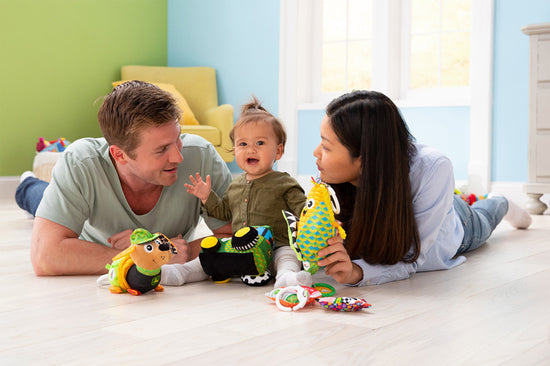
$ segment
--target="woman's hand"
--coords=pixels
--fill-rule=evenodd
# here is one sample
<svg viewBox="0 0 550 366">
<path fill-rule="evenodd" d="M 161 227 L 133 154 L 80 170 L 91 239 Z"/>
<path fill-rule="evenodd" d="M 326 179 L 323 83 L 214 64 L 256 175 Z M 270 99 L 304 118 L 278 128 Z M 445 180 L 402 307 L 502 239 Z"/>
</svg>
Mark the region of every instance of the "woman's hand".
<svg viewBox="0 0 550 366">
<path fill-rule="evenodd" d="M 317 262 L 320 267 L 324 266 L 326 274 L 333 277 L 338 283 L 350 284 L 354 284 L 360 281 L 363 277 L 363 273 L 361 267 L 353 263 L 347 251 L 344 246 L 343 240 L 338 233 L 333 237 L 328 239 L 327 242 L 328 246 L 317 253 L 319 257 L 327 257 Z"/>
</svg>

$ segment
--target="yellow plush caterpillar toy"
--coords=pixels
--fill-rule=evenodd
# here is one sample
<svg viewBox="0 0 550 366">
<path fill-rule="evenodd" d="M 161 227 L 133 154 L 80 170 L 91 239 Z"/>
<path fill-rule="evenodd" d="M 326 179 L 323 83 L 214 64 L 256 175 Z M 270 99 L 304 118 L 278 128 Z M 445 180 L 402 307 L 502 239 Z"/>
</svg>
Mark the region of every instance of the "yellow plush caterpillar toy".
<svg viewBox="0 0 550 366">
<path fill-rule="evenodd" d="M 110 291 L 113 293 L 122 293 L 127 292 L 133 295 L 140 295 L 151 290 L 162 291 L 165 289 L 159 284 L 161 276 L 161 266 L 169 262 L 173 254 L 177 254 L 177 250 L 170 240 L 163 233 L 158 233 L 152 234 L 148 231 L 144 229 L 136 229 L 131 235 L 131 245 L 125 250 L 114 257 L 112 263 L 105 266 L 109 271 L 109 273 L 98 278 L 97 285 L 111 284 Z"/>
<path fill-rule="evenodd" d="M 289 236 L 290 244 L 296 253 L 299 260 L 303 262 L 304 269 L 312 274 L 316 273 L 319 268 L 317 262 L 320 258 L 317 257 L 317 252 L 321 249 L 327 246 L 326 241 L 336 235 L 337 230 L 343 239 L 347 238 L 344 230 L 334 218 L 334 214 L 339 213 L 340 207 L 335 192 L 331 187 L 324 183 L 317 183 L 312 179 L 314 185 L 308 194 L 306 204 L 301 213 L 299 220 L 291 213 L 287 211 L 282 211 L 289 228 Z"/>
</svg>

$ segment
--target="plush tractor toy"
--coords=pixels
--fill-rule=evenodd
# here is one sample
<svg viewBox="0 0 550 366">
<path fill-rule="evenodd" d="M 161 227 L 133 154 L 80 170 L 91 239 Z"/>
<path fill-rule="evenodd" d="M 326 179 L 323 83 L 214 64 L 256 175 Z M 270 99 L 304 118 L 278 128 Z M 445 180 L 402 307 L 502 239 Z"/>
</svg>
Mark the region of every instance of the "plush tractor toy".
<svg viewBox="0 0 550 366">
<path fill-rule="evenodd" d="M 271 280 L 272 276 L 268 269 L 272 259 L 274 241 L 272 231 L 269 226 L 255 226 L 253 227 L 245 227 L 239 230 L 230 238 L 225 238 L 219 239 L 213 236 L 208 237 L 202 240 L 201 245 L 201 250 L 199 257 L 203 270 L 217 283 L 223 283 L 227 282 L 234 276 L 240 276 L 243 283 L 252 286 L 261 286 L 266 284 Z"/>
<path fill-rule="evenodd" d="M 347 238 L 344 230 L 335 219 L 334 214 L 338 214 L 340 210 L 339 203 L 333 189 L 328 185 L 324 183 L 318 183 L 313 180 L 313 186 L 308 194 L 306 204 L 302 211 L 299 219 L 291 213 L 283 210 L 283 215 L 288 225 L 290 245 L 296 253 L 297 257 L 302 263 L 304 270 L 312 274 L 316 273 L 319 268 L 317 264 L 318 259 L 317 252 L 327 246 L 326 241 L 338 232 L 343 239 Z"/>
<path fill-rule="evenodd" d="M 161 266 L 167 263 L 177 251 L 172 242 L 163 233 L 157 233 L 153 234 L 144 229 L 136 229 L 131 235 L 131 246 L 114 257 L 112 263 L 105 266 L 109 271 L 109 273 L 98 278 L 97 282 L 99 286 L 109 283 L 111 284 L 110 291 L 113 293 L 122 293 L 127 292 L 133 295 L 140 295 L 151 290 L 162 291 L 165 289 L 159 284 L 161 276 Z"/>
</svg>

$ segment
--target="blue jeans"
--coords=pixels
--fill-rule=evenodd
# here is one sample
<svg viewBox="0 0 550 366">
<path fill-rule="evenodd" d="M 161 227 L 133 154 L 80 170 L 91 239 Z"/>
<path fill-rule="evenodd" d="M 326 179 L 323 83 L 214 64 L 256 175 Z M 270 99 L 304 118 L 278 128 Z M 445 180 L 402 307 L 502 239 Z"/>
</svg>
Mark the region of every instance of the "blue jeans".
<svg viewBox="0 0 550 366">
<path fill-rule="evenodd" d="M 461 221 L 464 228 L 464 237 L 462 243 L 457 252 L 457 255 L 473 250 L 481 246 L 489 237 L 508 211 L 508 202 L 506 198 L 502 197 L 494 197 L 480 200 L 469 206 L 459 195 L 454 195 L 454 207 Z"/>
<path fill-rule="evenodd" d="M 39 178 L 29 177 L 24 179 L 17 188 L 15 195 L 16 202 L 19 207 L 35 216 L 36 211 L 42 199 L 44 191 L 49 183 L 38 179 Z"/>
</svg>

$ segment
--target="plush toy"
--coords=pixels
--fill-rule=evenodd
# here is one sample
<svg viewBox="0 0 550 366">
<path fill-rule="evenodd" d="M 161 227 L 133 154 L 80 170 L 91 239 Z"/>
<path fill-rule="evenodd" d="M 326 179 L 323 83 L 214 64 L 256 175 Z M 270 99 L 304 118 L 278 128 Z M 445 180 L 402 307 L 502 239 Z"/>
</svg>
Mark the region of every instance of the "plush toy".
<svg viewBox="0 0 550 366">
<path fill-rule="evenodd" d="M 324 297 L 316 299 L 319 304 L 327 309 L 335 311 L 346 311 L 348 312 L 353 311 L 357 311 L 366 308 L 370 308 L 372 305 L 366 302 L 366 300 L 357 298 L 349 297 Z"/>
<path fill-rule="evenodd" d="M 38 141 L 36 145 L 36 151 L 39 152 L 62 152 L 66 149 L 65 148 L 71 143 L 68 141 L 64 138 L 60 138 L 56 140 L 48 141 L 46 141 L 43 137 L 39 137 Z"/>
<path fill-rule="evenodd" d="M 322 258 L 318 258 L 317 253 L 320 249 L 326 247 L 326 240 L 336 235 L 337 230 L 343 239 L 347 238 L 344 230 L 337 222 L 334 217 L 335 213 L 339 213 L 339 204 L 334 190 L 326 184 L 313 181 L 314 185 L 310 191 L 307 197 L 306 205 L 302 211 L 299 220 L 291 213 L 287 211 L 282 211 L 289 228 L 289 236 L 290 244 L 296 253 L 299 260 L 302 261 L 304 269 L 312 274 L 316 273 L 318 269 L 317 261 Z"/>
<path fill-rule="evenodd" d="M 204 272 L 210 276 L 215 282 L 220 283 L 228 282 L 232 276 L 240 276 L 242 281 L 246 284 L 252 286 L 259 286 L 267 284 L 270 280 L 272 276 L 268 269 L 269 264 L 271 263 L 274 243 L 272 231 L 269 226 L 255 226 L 253 227 L 245 227 L 239 230 L 230 238 L 225 238 L 219 239 L 213 236 L 208 237 L 202 240 L 201 245 L 201 251 L 199 255 L 199 259 Z"/>
<path fill-rule="evenodd" d="M 487 195 L 477 195 L 473 194 L 473 193 L 468 195 L 463 193 L 457 189 L 455 189 L 455 194 L 459 195 L 464 201 L 470 205 L 480 200 L 488 198 L 487 197 Z"/>
<path fill-rule="evenodd" d="M 113 293 L 122 293 L 127 292 L 133 295 L 140 295 L 151 290 L 159 291 L 163 291 L 163 287 L 159 284 L 161 276 L 161 266 L 169 262 L 173 254 L 177 254 L 177 250 L 170 240 L 164 234 L 158 233 L 152 234 L 148 231 L 144 229 L 136 229 L 131 235 L 131 246 L 114 257 L 112 263 L 105 266 L 109 271 L 109 273 L 100 277 L 97 282 L 99 286 L 105 284 L 107 279 L 111 285 L 110 290 Z"/>
</svg>

